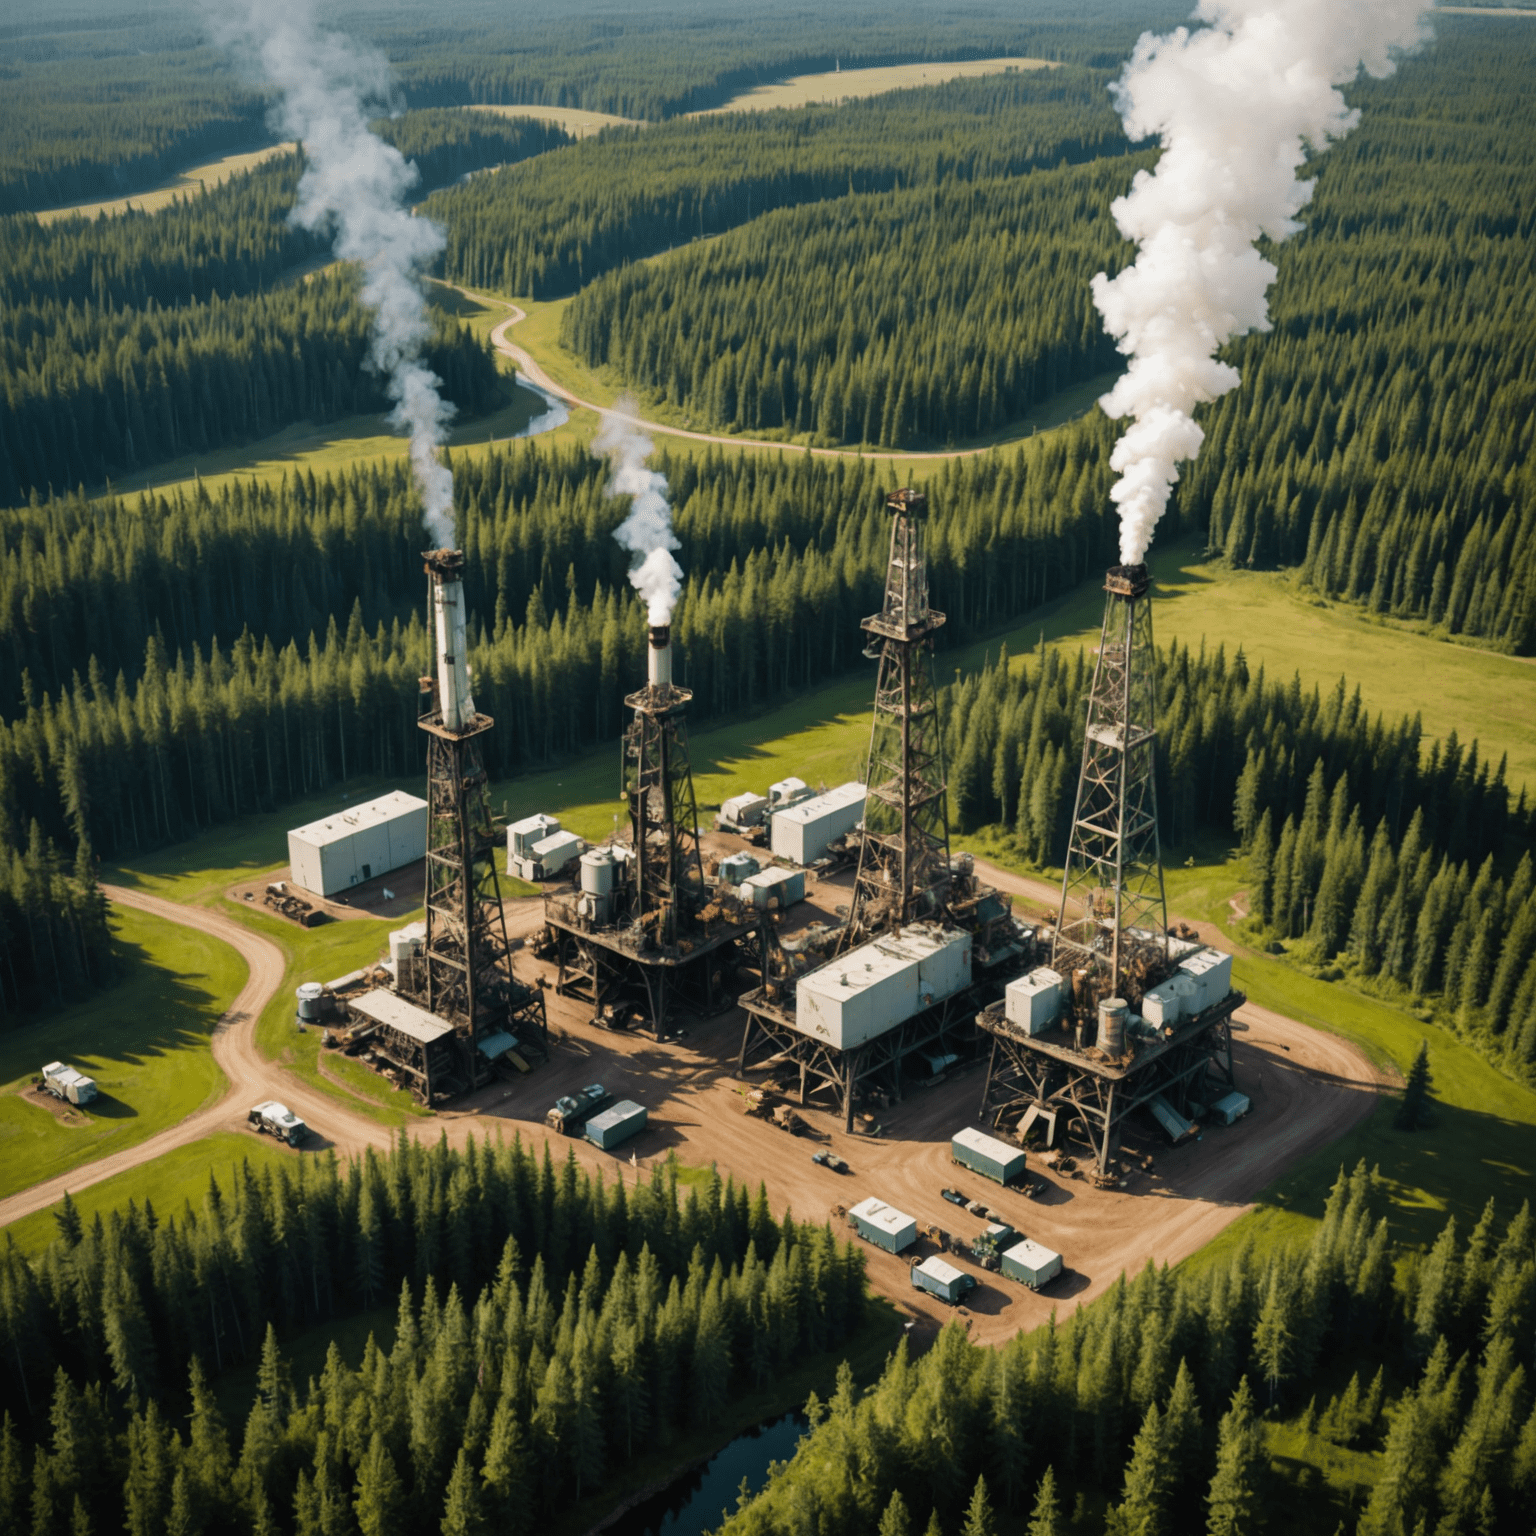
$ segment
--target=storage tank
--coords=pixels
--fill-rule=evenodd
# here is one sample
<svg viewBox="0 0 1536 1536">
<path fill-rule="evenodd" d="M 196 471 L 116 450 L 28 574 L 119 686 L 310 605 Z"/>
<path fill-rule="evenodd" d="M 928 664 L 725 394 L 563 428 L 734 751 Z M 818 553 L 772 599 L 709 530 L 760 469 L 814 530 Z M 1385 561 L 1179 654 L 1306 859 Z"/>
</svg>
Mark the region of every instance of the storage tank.
<svg viewBox="0 0 1536 1536">
<path fill-rule="evenodd" d="M 320 983 L 308 982 L 297 987 L 297 1010 L 300 1021 L 307 1023 L 320 1023 L 322 1018 L 322 1008 L 323 988 Z"/>
<path fill-rule="evenodd" d="M 612 893 L 614 881 L 614 863 L 611 851 L 605 848 L 596 848 L 584 853 L 580 859 L 580 886 L 583 893 L 606 897 Z"/>
<path fill-rule="evenodd" d="M 1126 1019 L 1128 1011 L 1128 1004 L 1121 998 L 1107 998 L 1100 1001 L 1098 1009 L 1098 1031 L 1097 1048 L 1107 1056 L 1118 1057 L 1124 1053 Z"/>
</svg>

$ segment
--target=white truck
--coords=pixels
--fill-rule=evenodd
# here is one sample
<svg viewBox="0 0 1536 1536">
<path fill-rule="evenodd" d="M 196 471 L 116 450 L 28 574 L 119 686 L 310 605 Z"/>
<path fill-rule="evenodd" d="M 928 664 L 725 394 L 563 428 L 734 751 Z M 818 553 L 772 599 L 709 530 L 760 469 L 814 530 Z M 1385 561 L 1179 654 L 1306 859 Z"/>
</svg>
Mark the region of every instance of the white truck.
<svg viewBox="0 0 1536 1536">
<path fill-rule="evenodd" d="M 249 1112 L 248 1121 L 260 1133 L 270 1134 L 290 1145 L 297 1146 L 307 1138 L 309 1133 L 306 1125 L 285 1106 L 275 1101 L 269 1101 L 253 1107 Z"/>
<path fill-rule="evenodd" d="M 59 1099 L 75 1105 L 83 1105 L 97 1098 L 98 1090 L 94 1081 L 74 1069 L 56 1061 L 42 1067 L 43 1087 Z"/>
</svg>

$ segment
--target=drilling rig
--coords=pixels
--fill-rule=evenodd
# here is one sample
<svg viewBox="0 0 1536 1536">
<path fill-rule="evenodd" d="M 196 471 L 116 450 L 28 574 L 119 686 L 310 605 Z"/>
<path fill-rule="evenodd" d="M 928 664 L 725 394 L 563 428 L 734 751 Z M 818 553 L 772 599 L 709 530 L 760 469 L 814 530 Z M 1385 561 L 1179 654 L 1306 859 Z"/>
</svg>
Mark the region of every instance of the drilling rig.
<svg viewBox="0 0 1536 1536">
<path fill-rule="evenodd" d="M 1144 1108 L 1174 1141 L 1193 1135 L 1214 1091 L 1235 1089 L 1230 1027 L 1233 1013 L 1246 999 L 1230 987 L 1231 957 L 1209 950 L 1191 934 L 1169 933 L 1159 844 L 1156 793 L 1155 668 L 1149 574 L 1140 564 L 1109 569 L 1100 644 L 1089 697 L 1080 774 L 1071 823 L 1051 964 L 1011 983 L 1003 1001 L 983 1010 L 976 1023 L 993 1038 L 981 1114 L 999 1128 L 1012 1127 L 1022 1140 L 1038 1122 L 1051 1147 L 1072 1135 L 1092 1151 L 1091 1179 L 1112 1185 L 1128 1117 Z"/>
</svg>

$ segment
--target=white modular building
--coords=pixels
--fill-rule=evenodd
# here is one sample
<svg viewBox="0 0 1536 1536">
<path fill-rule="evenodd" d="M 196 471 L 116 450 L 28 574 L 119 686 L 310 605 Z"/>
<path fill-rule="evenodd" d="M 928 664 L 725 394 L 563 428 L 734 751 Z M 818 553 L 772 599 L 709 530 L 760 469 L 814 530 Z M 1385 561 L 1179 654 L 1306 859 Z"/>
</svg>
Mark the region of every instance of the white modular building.
<svg viewBox="0 0 1536 1536">
<path fill-rule="evenodd" d="M 787 809 L 774 811 L 771 823 L 771 847 L 774 855 L 804 866 L 822 857 L 833 840 L 854 830 L 864 816 L 866 785 L 851 781 L 821 795 L 800 801 Z"/>
<path fill-rule="evenodd" d="M 1050 967 L 1040 967 L 1031 972 L 1010 982 L 1005 989 L 1005 1014 L 1008 1021 L 1035 1036 L 1045 1033 L 1061 1014 L 1063 1003 L 1063 977 Z"/>
<path fill-rule="evenodd" d="M 400 790 L 288 831 L 288 850 L 292 881 L 305 890 L 327 897 L 426 857 L 428 803 Z"/>
</svg>

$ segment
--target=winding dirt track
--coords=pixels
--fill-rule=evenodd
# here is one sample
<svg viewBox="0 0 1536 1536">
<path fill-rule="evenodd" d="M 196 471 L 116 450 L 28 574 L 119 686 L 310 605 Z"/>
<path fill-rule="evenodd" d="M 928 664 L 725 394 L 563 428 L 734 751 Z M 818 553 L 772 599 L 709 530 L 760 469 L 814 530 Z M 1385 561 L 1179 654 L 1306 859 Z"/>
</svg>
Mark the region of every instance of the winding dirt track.
<svg viewBox="0 0 1536 1536">
<path fill-rule="evenodd" d="M 570 389 L 552 379 L 525 349 L 507 340 L 507 332 L 526 318 L 526 312 L 511 302 L 463 288 L 454 289 L 465 296 L 484 305 L 498 305 L 510 311 L 509 317 L 494 328 L 489 338 L 497 352 L 511 360 L 529 382 L 576 408 L 602 412 L 609 409 L 578 397 Z M 806 448 L 777 440 L 758 440 L 737 435 L 709 434 L 679 428 L 617 412 L 609 412 L 642 431 L 709 444 L 803 452 Z M 915 452 L 841 449 L 818 447 L 808 449 L 813 455 L 834 458 L 864 458 L 896 461 L 915 460 L 957 459 L 989 453 L 998 445 L 990 444 L 970 449 Z"/>
<path fill-rule="evenodd" d="M 81 1167 L 0 1200 L 0 1227 L 54 1204 L 68 1191 L 74 1193 L 219 1130 L 242 1127 L 249 1105 L 277 1097 L 312 1127 L 323 1127 L 324 1139 L 310 1145 L 332 1145 L 341 1156 L 361 1152 L 368 1144 L 386 1148 L 392 1139 L 389 1130 L 311 1087 L 259 1053 L 255 1039 L 256 1022 L 283 980 L 286 962 L 277 945 L 215 911 L 184 905 L 127 888 L 106 885 L 102 888 L 112 902 L 210 935 L 232 946 L 248 964 L 248 980 L 213 1028 L 212 1055 L 229 1082 L 219 1100 L 138 1144 L 103 1156 Z"/>
</svg>

